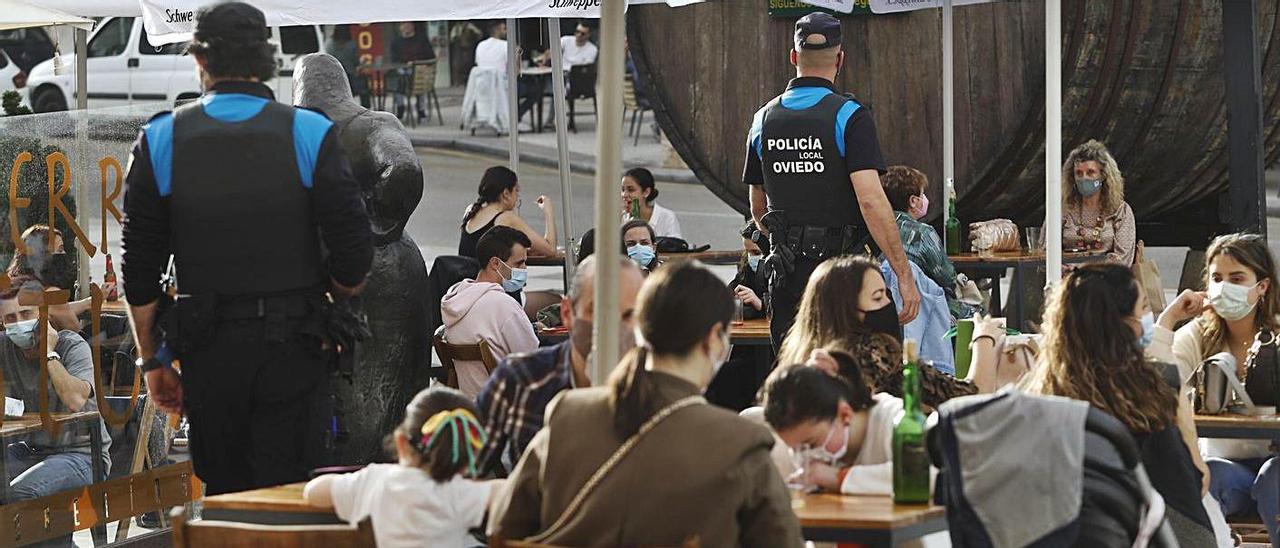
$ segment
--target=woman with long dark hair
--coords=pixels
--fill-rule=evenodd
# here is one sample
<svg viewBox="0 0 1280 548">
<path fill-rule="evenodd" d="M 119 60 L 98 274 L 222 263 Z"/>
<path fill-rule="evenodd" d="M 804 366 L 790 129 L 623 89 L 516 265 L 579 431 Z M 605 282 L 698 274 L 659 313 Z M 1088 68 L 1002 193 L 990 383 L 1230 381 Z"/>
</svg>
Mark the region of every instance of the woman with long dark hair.
<svg viewBox="0 0 1280 548">
<path fill-rule="evenodd" d="M 645 168 L 632 168 L 625 172 L 622 179 L 621 192 L 623 212 L 623 221 L 639 220 L 648 223 L 658 237 L 683 238 L 680 224 L 674 212 L 656 203 L 659 192 L 652 172 Z"/>
<path fill-rule="evenodd" d="M 1040 363 L 1020 381 L 1021 388 L 1030 393 L 1060 396 L 1085 401 L 1095 408 L 1110 414 L 1126 426 L 1137 441 L 1153 485 L 1170 507 L 1166 515 L 1182 546 L 1215 546 L 1213 528 L 1202 500 L 1204 467 L 1194 443 L 1195 430 L 1190 402 L 1178 396 L 1179 383 L 1174 365 L 1149 362 L 1143 353 L 1153 339 L 1155 322 L 1143 290 L 1127 267 L 1113 264 L 1090 264 L 1074 270 L 1057 288 L 1046 307 Z"/>
<path fill-rule="evenodd" d="M 522 219 L 517 211 L 520 201 L 520 187 L 517 175 L 507 167 L 495 166 L 486 170 L 480 182 L 477 199 L 466 210 L 462 220 L 458 255 L 469 257 L 476 257 L 476 245 L 482 235 L 493 226 L 507 226 L 523 232 L 533 242 L 529 255 L 542 256 L 552 256 L 556 254 L 556 232 L 554 210 L 551 200 L 544 195 L 537 198 L 536 203 L 543 214 L 545 232 L 539 235 Z"/>
<path fill-rule="evenodd" d="M 492 507 L 491 534 L 557 545 L 590 546 L 677 545 L 691 535 L 719 546 L 793 547 L 803 544 L 787 490 L 770 457 L 773 436 L 765 427 L 707 403 L 701 394 L 729 354 L 733 306 L 729 290 L 717 276 L 699 263 L 680 261 L 653 272 L 639 292 L 636 314 L 637 348 L 628 354 L 604 387 L 567 391 L 548 408 L 546 424 L 533 440 Z"/>
</svg>

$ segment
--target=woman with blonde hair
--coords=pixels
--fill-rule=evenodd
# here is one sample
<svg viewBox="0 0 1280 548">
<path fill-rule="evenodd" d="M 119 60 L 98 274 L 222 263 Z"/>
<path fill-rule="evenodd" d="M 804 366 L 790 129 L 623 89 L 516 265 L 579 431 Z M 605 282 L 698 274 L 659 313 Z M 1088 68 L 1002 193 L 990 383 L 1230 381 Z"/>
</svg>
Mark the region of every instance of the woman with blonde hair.
<svg viewBox="0 0 1280 548">
<path fill-rule="evenodd" d="M 1181 546 L 1215 546 L 1213 525 L 1202 499 L 1206 469 L 1195 447 L 1195 430 L 1190 402 L 1178 396 L 1179 382 L 1173 365 L 1149 362 L 1143 352 L 1153 341 L 1155 321 L 1143 291 L 1128 268 L 1115 264 L 1102 263 L 1083 266 L 1071 273 L 1055 290 L 1046 308 L 1040 363 L 1020 381 L 1020 387 L 1028 393 L 1059 396 L 1086 401 L 1094 408 L 1112 415 L 1127 427 L 1137 443 L 1152 484 L 1169 506 L 1166 516 Z"/>
<path fill-rule="evenodd" d="M 1099 251 L 1106 252 L 1108 261 L 1127 266 L 1132 265 L 1135 253 L 1136 233 L 1133 211 L 1124 199 L 1124 180 L 1116 161 L 1100 141 L 1090 140 L 1073 149 L 1063 164 L 1063 221 L 1062 242 L 1064 249 Z"/>
</svg>

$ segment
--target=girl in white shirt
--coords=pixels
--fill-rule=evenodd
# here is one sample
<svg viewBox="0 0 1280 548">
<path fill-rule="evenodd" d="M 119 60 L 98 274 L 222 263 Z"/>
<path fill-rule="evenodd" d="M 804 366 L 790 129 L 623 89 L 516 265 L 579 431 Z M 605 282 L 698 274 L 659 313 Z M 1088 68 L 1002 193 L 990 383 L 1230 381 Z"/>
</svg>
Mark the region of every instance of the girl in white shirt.
<svg viewBox="0 0 1280 548">
<path fill-rule="evenodd" d="M 621 192 L 623 211 L 623 222 L 639 219 L 649 224 L 657 237 L 683 238 L 679 222 L 673 211 L 655 203 L 659 193 L 656 188 L 653 174 L 647 168 L 632 168 L 625 172 L 622 179 Z"/>
<path fill-rule="evenodd" d="M 308 483 L 304 491 L 304 499 L 311 505 L 333 508 L 338 517 L 353 524 L 371 517 L 378 547 L 431 547 L 460 548 L 477 544 L 468 531 L 481 525 L 495 485 L 494 481 L 476 481 L 464 478 L 463 474 L 475 474 L 478 456 L 487 436 L 476 416 L 475 403 L 456 390 L 440 386 L 420 391 L 407 407 L 404 420 L 391 436 L 399 460 L 398 464 L 372 464 L 355 473 L 321 476 Z"/>
</svg>

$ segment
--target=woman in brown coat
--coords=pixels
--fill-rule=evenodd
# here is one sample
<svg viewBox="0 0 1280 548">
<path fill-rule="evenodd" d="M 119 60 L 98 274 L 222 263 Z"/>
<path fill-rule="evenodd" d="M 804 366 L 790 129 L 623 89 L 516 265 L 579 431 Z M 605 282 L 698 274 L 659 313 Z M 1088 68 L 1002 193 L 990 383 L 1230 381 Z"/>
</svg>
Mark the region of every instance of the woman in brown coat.
<svg viewBox="0 0 1280 548">
<path fill-rule="evenodd" d="M 790 497 L 769 456 L 774 439 L 766 427 L 709 404 L 700 396 L 730 352 L 729 329 L 733 308 L 728 288 L 711 272 L 696 262 L 679 262 L 662 268 L 648 278 L 639 295 L 637 329 L 642 343 L 625 358 L 606 386 L 563 392 L 547 409 L 548 420 L 514 470 L 506 487 L 496 495 L 490 517 L 490 535 L 568 546 L 677 545 L 695 535 L 703 546 L 801 547 L 799 523 L 791 509 Z"/>
</svg>

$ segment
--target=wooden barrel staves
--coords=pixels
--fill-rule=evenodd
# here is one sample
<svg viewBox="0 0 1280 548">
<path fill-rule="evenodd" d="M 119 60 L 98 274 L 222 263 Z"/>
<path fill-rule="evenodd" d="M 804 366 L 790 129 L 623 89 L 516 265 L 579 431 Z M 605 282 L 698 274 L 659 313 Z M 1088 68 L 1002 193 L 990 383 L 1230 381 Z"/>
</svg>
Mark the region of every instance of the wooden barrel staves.
<svg viewBox="0 0 1280 548">
<path fill-rule="evenodd" d="M 1223 74 L 1221 2 L 1213 0 L 1066 0 L 1063 4 L 1063 153 L 1091 137 L 1105 142 L 1117 158 L 1126 180 L 1126 196 L 1143 228 L 1141 236 L 1158 244 L 1191 243 L 1222 229 L 1227 173 L 1227 117 Z M 678 152 L 708 188 L 740 212 L 747 213 L 746 187 L 741 182 L 747 132 L 755 110 L 783 89 L 795 72 L 788 60 L 795 18 L 769 17 L 765 1 L 710 2 L 678 9 L 655 6 L 636 6 L 629 11 L 629 43 L 658 120 Z M 955 143 L 959 217 L 967 221 L 1002 217 L 1036 226 L 1044 217 L 1044 2 L 1020 1 L 963 6 L 955 8 Z M 872 108 L 886 162 L 916 166 L 930 177 L 931 202 L 942 205 L 941 10 L 925 10 L 901 14 L 842 17 L 846 59 L 837 84 Z M 1259 58 L 1262 65 L 1264 157 L 1270 165 L 1280 154 L 1280 19 L 1275 2 L 1259 2 Z"/>
</svg>

